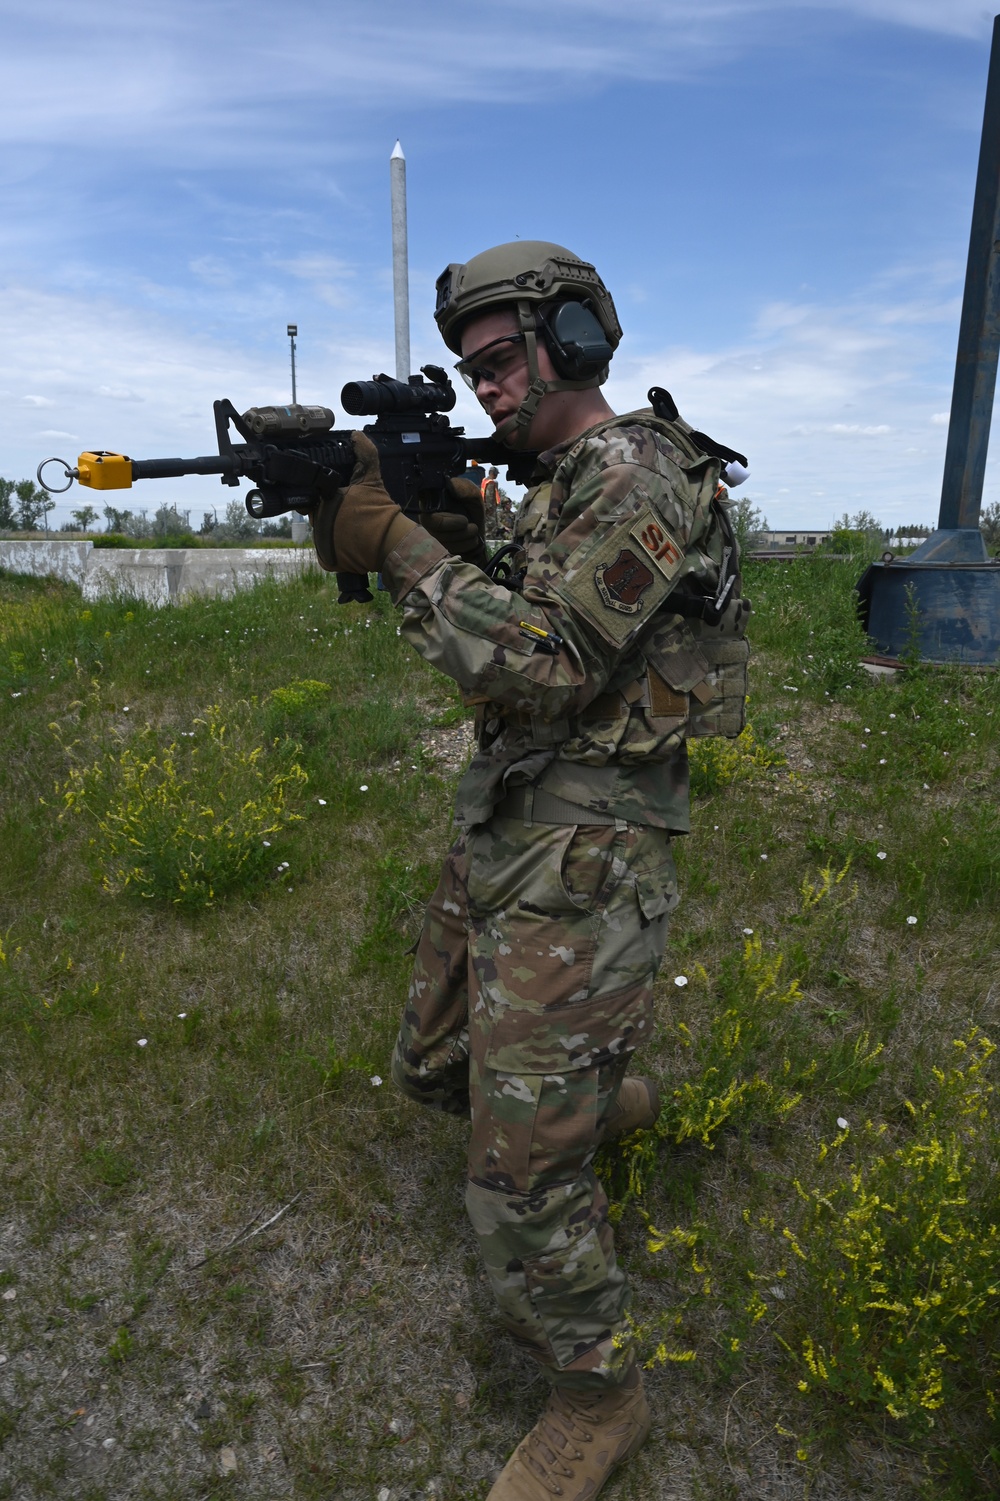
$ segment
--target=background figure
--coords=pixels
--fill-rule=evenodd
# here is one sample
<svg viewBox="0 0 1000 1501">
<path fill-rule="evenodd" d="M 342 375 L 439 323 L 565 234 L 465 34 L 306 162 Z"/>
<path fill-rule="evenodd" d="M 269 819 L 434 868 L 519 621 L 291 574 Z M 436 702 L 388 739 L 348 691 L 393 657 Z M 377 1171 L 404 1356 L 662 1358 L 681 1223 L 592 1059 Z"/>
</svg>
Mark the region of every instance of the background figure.
<svg viewBox="0 0 1000 1501">
<path fill-rule="evenodd" d="M 462 478 L 471 482 L 482 492 L 483 488 L 488 476 L 484 467 L 476 460 L 471 460 Z"/>
<path fill-rule="evenodd" d="M 510 496 L 503 490 L 499 488 L 496 515 L 496 519 L 499 537 L 503 540 L 508 540 L 513 536 L 514 513 L 514 507 Z"/>
<path fill-rule="evenodd" d="M 491 466 L 487 475 L 482 479 L 481 488 L 487 539 L 497 540 L 501 535 L 498 525 L 497 511 L 499 498 L 499 491 L 498 470 L 496 466 Z"/>
</svg>

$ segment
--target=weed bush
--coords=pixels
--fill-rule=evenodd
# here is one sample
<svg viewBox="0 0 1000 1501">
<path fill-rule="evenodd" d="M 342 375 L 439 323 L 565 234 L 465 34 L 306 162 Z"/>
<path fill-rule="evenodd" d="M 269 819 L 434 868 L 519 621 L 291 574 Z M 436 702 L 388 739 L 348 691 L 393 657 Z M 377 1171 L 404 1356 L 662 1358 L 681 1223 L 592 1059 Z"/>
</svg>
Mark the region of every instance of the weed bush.
<svg viewBox="0 0 1000 1501">
<path fill-rule="evenodd" d="M 781 1082 L 765 1077 L 756 1066 L 770 1032 L 780 1031 L 786 1013 L 803 999 L 798 980 L 782 981 L 783 956 L 765 954 L 758 936 L 747 937 L 740 956 L 724 964 L 716 986 L 717 997 L 707 1030 L 695 1035 L 683 1020 L 676 1027 L 696 1063 L 693 1075 L 677 1087 L 656 1128 L 679 1143 L 691 1138 L 711 1148 L 722 1126 L 752 1114 L 755 1119 L 776 1123 L 783 1121 L 802 1097 Z M 709 985 L 707 972 L 699 965 L 695 974 L 700 985 Z M 783 1059 L 782 1070 L 787 1079 L 791 1062 Z"/>
<path fill-rule="evenodd" d="M 295 713 L 325 700 L 331 692 L 331 685 L 315 680 L 296 680 L 283 687 L 272 689 L 271 698 L 275 705 L 284 713 Z"/>
<path fill-rule="evenodd" d="M 773 766 L 784 764 L 784 758 L 776 751 L 758 742 L 752 726 L 749 722 L 740 735 L 733 739 L 710 737 L 689 741 L 690 784 L 693 795 L 704 797 Z"/>
<path fill-rule="evenodd" d="M 996 1414 L 1000 1375 L 997 1316 L 1000 1311 L 1000 1236 L 990 1106 L 993 1087 L 985 1075 L 996 1046 L 975 1028 L 953 1043 L 955 1062 L 933 1070 L 934 1092 L 918 1107 L 907 1102 L 912 1134 L 894 1148 L 887 1124 L 868 1121 L 858 1133 L 845 1129 L 819 1148 L 811 1181 L 794 1183 L 804 1209 L 799 1222 L 782 1232 L 795 1258 L 807 1322 L 796 1342 L 800 1390 L 830 1392 L 854 1407 L 875 1407 L 909 1427 L 930 1428 L 944 1405 L 967 1397 L 970 1384 L 978 1387 L 991 1417 Z"/>
<path fill-rule="evenodd" d="M 224 894 L 259 887 L 273 864 L 266 840 L 300 818 L 291 805 L 308 778 L 295 757 L 297 748 L 292 741 L 274 741 L 268 749 L 254 742 L 249 705 L 242 704 L 228 717 L 220 705 L 212 705 L 196 721 L 187 746 L 174 739 L 163 746 L 151 725 L 86 764 L 71 764 L 66 780 L 57 788 L 63 804 L 61 815 L 83 815 L 93 822 L 91 846 L 101 883 L 108 893 L 129 892 L 192 909 L 205 907 Z"/>
</svg>

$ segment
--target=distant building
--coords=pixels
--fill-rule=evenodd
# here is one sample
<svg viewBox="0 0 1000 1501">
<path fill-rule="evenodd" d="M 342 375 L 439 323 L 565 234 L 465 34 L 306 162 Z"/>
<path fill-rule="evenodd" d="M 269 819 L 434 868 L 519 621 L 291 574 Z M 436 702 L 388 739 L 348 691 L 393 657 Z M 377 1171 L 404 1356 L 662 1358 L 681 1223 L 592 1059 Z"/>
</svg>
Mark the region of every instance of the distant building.
<svg viewBox="0 0 1000 1501">
<path fill-rule="evenodd" d="M 754 547 L 761 550 L 781 549 L 791 547 L 815 547 L 830 540 L 832 532 L 814 529 L 805 531 L 789 531 L 775 530 L 756 532 L 753 538 Z"/>
<path fill-rule="evenodd" d="M 759 552 L 785 551 L 791 548 L 810 549 L 830 541 L 832 530 L 813 529 L 804 531 L 767 530 L 753 533 L 750 540 L 751 550 Z M 926 538 L 920 535 L 895 536 L 887 531 L 881 534 L 888 549 L 894 550 L 919 546 Z"/>
</svg>

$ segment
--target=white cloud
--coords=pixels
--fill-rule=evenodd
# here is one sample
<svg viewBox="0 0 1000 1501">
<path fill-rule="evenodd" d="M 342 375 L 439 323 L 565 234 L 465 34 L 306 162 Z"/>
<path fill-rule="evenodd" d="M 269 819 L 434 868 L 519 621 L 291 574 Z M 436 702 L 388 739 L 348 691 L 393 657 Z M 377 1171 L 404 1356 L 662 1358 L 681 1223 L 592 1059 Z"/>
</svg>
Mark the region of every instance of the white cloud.
<svg viewBox="0 0 1000 1501">
<path fill-rule="evenodd" d="M 359 299 L 357 268 L 344 260 L 332 256 L 317 254 L 304 254 L 288 259 L 274 259 L 273 264 L 295 279 L 305 283 L 320 302 L 339 309 L 347 309 L 356 305 Z"/>
<path fill-rule="evenodd" d="M 97 389 L 97 395 L 117 401 L 136 402 L 145 399 L 129 388 L 120 386 L 100 385 Z"/>
<path fill-rule="evenodd" d="M 210 255 L 195 257 L 190 263 L 190 269 L 193 275 L 200 281 L 212 287 L 231 286 L 233 279 L 232 267 L 219 257 Z"/>
<path fill-rule="evenodd" d="M 631 354 L 627 337 L 613 365 L 606 394 L 619 412 L 645 405 L 647 388 L 659 383 L 671 390 L 687 420 L 749 456 L 751 477 L 741 492 L 755 498 L 775 525 L 824 525 L 845 510 L 870 509 L 887 523 L 936 520 L 945 442 L 944 424 L 927 419 L 941 401 L 940 371 L 950 369 L 955 331 L 925 309 L 922 321 L 905 300 L 883 301 L 870 294 L 839 305 L 781 303 L 762 308 L 748 338 L 727 348 L 670 347 Z M 98 300 L 15 289 L 0 305 L 0 344 L 14 354 L 0 377 L 0 402 L 25 389 L 51 393 L 42 399 L 59 409 L 67 427 L 30 431 L 8 427 L 0 453 L 0 474 L 17 479 L 33 471 L 57 442 L 123 451 L 139 458 L 215 451 L 212 400 L 228 395 L 238 407 L 287 400 L 287 345 L 277 338 L 273 349 L 246 349 L 215 331 L 187 337 L 169 314 L 123 308 L 107 297 Z M 304 373 L 300 365 L 300 399 L 338 406 L 342 382 L 393 366 L 391 346 L 343 328 L 309 351 Z M 193 510 L 233 498 L 211 477 L 138 486 L 123 504 L 152 510 L 165 500 Z M 442 358 L 428 308 L 415 308 L 414 363 Z M 476 435 L 489 429 L 471 394 L 462 386 L 452 420 Z M 351 277 L 340 263 L 302 261 L 300 273 Z M 60 504 L 79 505 L 75 489 Z"/>
<path fill-rule="evenodd" d="M 751 475 L 742 492 L 754 497 L 775 525 L 824 525 L 845 510 L 869 509 L 890 524 L 907 519 L 934 523 L 937 515 L 946 436 L 926 416 L 941 395 L 940 372 L 950 367 L 956 329 L 938 319 L 936 305 L 928 304 L 922 313 L 906 301 L 885 302 L 871 293 L 840 305 L 782 303 L 762 308 L 750 338 L 732 348 L 712 351 L 675 347 L 629 359 L 627 341 L 617 358 L 607 390 L 618 411 L 643 405 L 649 385 L 666 385 L 691 424 L 748 455 Z M 988 499 L 996 486 L 988 474 Z"/>
<path fill-rule="evenodd" d="M 273 351 L 249 350 L 216 334 L 186 335 L 168 315 L 125 308 L 108 298 L 79 298 L 16 287 L 0 303 L 0 346 L 8 353 L 0 375 L 0 402 L 10 402 L 24 387 L 51 391 L 45 404 L 58 407 L 66 428 L 27 429 L 24 424 L 6 424 L 0 442 L 0 476 L 16 479 L 31 475 L 56 443 L 125 452 L 134 457 L 197 455 L 216 452 L 212 400 L 228 396 L 237 407 L 288 401 L 287 340 Z M 335 403 L 344 382 L 391 362 L 391 352 L 377 341 L 345 336 L 334 345 L 312 347 L 298 394 L 303 401 Z M 221 505 L 238 493 L 208 476 L 139 485 L 116 503 L 150 511 L 166 501 L 198 513 L 201 506 Z M 81 503 L 76 486 L 59 501 L 56 522 Z M 76 451 L 64 451 L 58 456 L 75 461 Z"/>
<path fill-rule="evenodd" d="M 889 433 L 893 430 L 886 424 L 871 425 L 836 423 L 832 423 L 826 430 L 839 437 L 861 436 L 865 437 L 882 436 Z"/>
<path fill-rule="evenodd" d="M 121 7 L 117 0 L 35 0 L 35 4 L 6 4 L 4 89 L 0 98 L 0 138 L 23 149 L 28 143 L 106 144 L 126 153 L 140 149 L 159 155 L 185 140 L 201 160 L 228 160 L 252 138 L 258 164 L 273 167 L 287 149 L 289 122 L 308 103 L 334 111 L 482 101 L 484 84 L 501 89 L 505 104 L 536 97 L 538 89 L 573 91 L 584 81 L 687 79 L 786 31 L 790 16 L 826 12 L 959 37 L 989 37 L 989 13 L 975 0 L 690 0 L 508 0 L 503 6 L 470 5 L 469 0 L 435 0 L 434 6 L 414 7 L 410 0 L 381 0 L 376 16 L 368 0 L 343 0 L 322 8 L 310 0 L 286 0 L 279 28 L 262 0 L 246 0 L 237 17 L 232 6 L 175 0 L 168 6 Z M 329 136 L 312 143 L 317 161 L 353 152 L 349 139 L 337 146 Z M 310 143 L 300 140 L 296 149 L 300 162 Z M 96 86 L 96 79 L 114 79 L 113 87 Z"/>
<path fill-rule="evenodd" d="M 509 0 L 501 7 L 450 0 L 415 7 L 411 0 L 286 1 L 279 27 L 260 1 L 121 6 L 118 0 L 2 0 L 5 19 L 0 135 L 8 144 L 0 238 L 19 269 L 0 304 L 1 396 L 23 414 L 51 407 L 83 436 L 30 433 L 10 423 L 0 446 L 0 475 L 33 473 L 40 435 L 149 455 L 212 450 L 211 399 L 229 394 L 238 406 L 288 398 L 286 320 L 312 325 L 298 352 L 301 399 L 335 404 L 342 381 L 392 366 L 387 255 L 365 259 L 365 247 L 388 239 L 382 199 L 351 203 L 335 174 L 371 148 L 372 121 L 385 121 L 386 157 L 403 111 L 457 106 L 453 119 L 481 132 L 484 88 L 506 109 L 525 109 L 540 98 L 571 101 L 582 117 L 588 95 L 622 80 L 712 79 L 721 63 L 788 39 L 792 19 L 819 33 L 824 14 L 983 41 L 984 57 L 990 17 L 976 0 L 547 0 Z M 657 338 L 662 290 L 655 284 L 617 360 L 609 390 L 620 409 L 643 403 L 648 384 L 666 383 L 692 421 L 750 454 L 754 490 L 780 521 L 814 522 L 818 497 L 834 512 L 861 507 L 935 519 L 958 317 L 956 264 L 897 265 L 858 299 L 794 298 L 769 303 L 718 348 L 705 336 L 676 348 Z M 177 267 L 145 237 L 128 194 L 149 163 L 176 196 L 176 223 L 204 226 L 205 236 L 182 237 Z M 454 182 L 450 228 L 491 223 L 489 161 L 484 149 L 480 180 Z M 429 314 L 433 276 L 414 264 L 411 274 L 415 358 L 445 359 Z M 652 207 L 643 233 L 654 239 L 690 186 L 680 176 Z M 231 495 L 207 478 L 168 485 L 171 500 L 209 492 L 216 502 Z M 630 301 L 640 301 L 626 230 L 619 264 Z M 484 422 L 464 389 L 454 417 L 478 433 Z M 745 72 L 748 130 L 753 130 L 755 71 Z M 117 213 L 126 254 L 107 254 Z M 980 108 L 963 86 L 970 120 Z"/>
</svg>

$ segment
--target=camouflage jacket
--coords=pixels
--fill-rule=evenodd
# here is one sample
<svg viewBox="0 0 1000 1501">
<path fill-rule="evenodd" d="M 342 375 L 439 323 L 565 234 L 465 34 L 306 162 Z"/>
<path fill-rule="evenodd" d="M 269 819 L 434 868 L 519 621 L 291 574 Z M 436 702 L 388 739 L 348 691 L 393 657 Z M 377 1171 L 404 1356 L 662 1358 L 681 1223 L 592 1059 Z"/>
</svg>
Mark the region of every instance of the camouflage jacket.
<svg viewBox="0 0 1000 1501">
<path fill-rule="evenodd" d="M 454 679 L 479 708 L 479 748 L 459 786 L 455 818 L 465 826 L 484 822 L 507 791 L 528 781 L 572 802 L 634 822 L 686 833 L 690 826 L 685 725 L 691 687 L 703 677 L 696 646 L 680 617 L 661 606 L 679 584 L 715 590 L 723 547 L 710 503 L 718 488 L 719 460 L 684 453 L 672 440 L 668 426 L 645 409 L 612 420 L 540 456 L 533 484 L 517 516 L 514 535 L 523 547 L 524 581 L 520 595 L 487 581 L 480 570 L 451 556 L 421 527 L 410 531 L 384 564 L 383 575 L 403 613 L 402 633 L 426 660 Z M 545 653 L 524 625 L 540 628 L 561 638 L 556 654 Z"/>
</svg>

